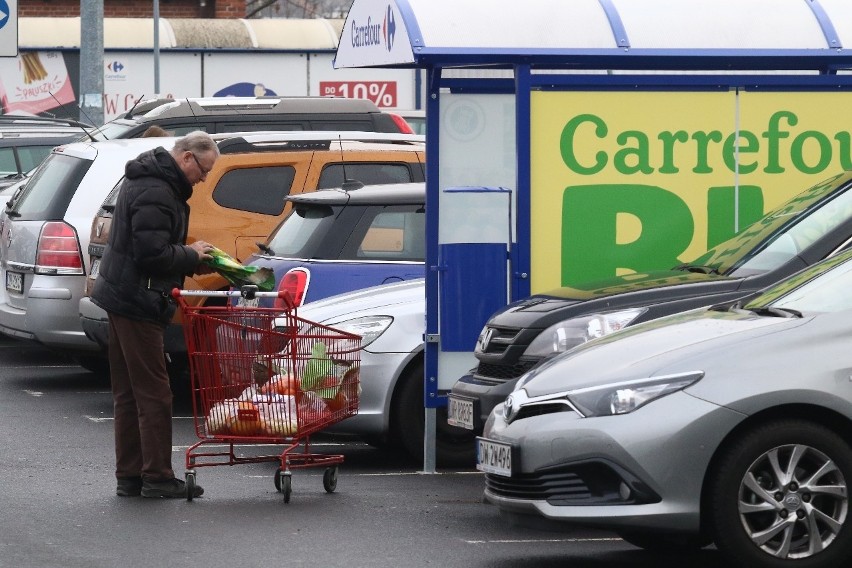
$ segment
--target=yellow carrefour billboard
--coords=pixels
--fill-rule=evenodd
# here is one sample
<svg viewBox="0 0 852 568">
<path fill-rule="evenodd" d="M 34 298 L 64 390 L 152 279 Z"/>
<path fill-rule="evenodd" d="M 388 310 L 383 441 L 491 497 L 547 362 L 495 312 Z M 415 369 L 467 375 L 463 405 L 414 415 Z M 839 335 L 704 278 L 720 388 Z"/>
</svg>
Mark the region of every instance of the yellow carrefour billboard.
<svg viewBox="0 0 852 568">
<path fill-rule="evenodd" d="M 843 169 L 852 169 L 850 94 L 817 92 L 748 92 L 742 90 L 711 92 L 532 92 L 531 97 L 531 284 L 533 293 L 561 286 L 578 286 L 607 277 L 667 268 L 691 260 L 711 247 L 735 235 L 777 204 Z"/>
</svg>

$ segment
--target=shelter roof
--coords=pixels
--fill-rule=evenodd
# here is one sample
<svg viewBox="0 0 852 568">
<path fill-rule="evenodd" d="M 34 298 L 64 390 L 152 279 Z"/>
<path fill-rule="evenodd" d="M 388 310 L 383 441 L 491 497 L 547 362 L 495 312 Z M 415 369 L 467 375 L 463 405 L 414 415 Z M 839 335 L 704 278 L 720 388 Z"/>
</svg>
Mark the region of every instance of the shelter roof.
<svg viewBox="0 0 852 568">
<path fill-rule="evenodd" d="M 816 69 L 827 71 L 852 67 L 852 1 L 836 0 L 523 0 L 355 0 L 346 19 L 337 52 L 335 67 L 400 66 L 404 67 L 449 66 L 486 67 L 528 64 L 534 68 L 621 69 Z"/>
</svg>

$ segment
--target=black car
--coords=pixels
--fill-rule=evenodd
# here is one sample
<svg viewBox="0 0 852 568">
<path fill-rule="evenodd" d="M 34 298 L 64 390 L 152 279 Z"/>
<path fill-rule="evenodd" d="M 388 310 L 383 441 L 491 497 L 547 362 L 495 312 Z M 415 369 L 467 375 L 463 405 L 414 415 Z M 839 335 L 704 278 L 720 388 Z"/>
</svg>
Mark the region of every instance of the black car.
<svg viewBox="0 0 852 568">
<path fill-rule="evenodd" d="M 562 288 L 534 295 L 505 307 L 490 317 L 478 338 L 475 350 L 478 366 L 456 382 L 449 395 L 448 422 L 455 426 L 480 431 L 491 410 L 511 393 L 518 378 L 541 361 L 589 340 L 628 326 L 674 313 L 737 299 L 772 284 L 849 246 L 852 236 L 852 172 L 844 172 L 810 188 L 775 209 L 731 239 L 710 250 L 692 262 L 682 264 L 666 271 L 617 277 L 578 288 Z"/>
<path fill-rule="evenodd" d="M 165 129 L 169 135 L 180 136 L 195 130 L 218 133 L 257 131 L 356 131 L 413 134 L 412 130 L 401 116 L 384 112 L 369 100 L 334 97 L 211 97 L 205 98 L 166 99 L 160 98 L 140 102 L 123 115 L 103 125 L 92 134 L 102 140 L 133 138 L 142 136 L 149 127 L 155 125 Z"/>
<path fill-rule="evenodd" d="M 32 170 L 44 160 L 54 147 L 68 143 L 78 139 L 95 127 L 72 120 L 11 115 L 0 115 L 0 190 L 8 187 L 24 177 L 26 173 Z"/>
</svg>

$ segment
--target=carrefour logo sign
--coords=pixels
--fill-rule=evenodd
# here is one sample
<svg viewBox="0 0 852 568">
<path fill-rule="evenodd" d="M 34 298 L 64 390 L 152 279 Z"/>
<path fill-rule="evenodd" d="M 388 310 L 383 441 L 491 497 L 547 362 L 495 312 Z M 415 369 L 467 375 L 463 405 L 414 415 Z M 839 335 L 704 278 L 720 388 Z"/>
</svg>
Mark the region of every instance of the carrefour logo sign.
<svg viewBox="0 0 852 568">
<path fill-rule="evenodd" d="M 397 28 L 396 23 L 395 14 L 389 4 L 381 22 L 374 21 L 372 16 L 368 17 L 366 23 L 359 24 L 354 19 L 352 23 L 351 44 L 353 48 L 375 46 L 384 44 L 388 52 L 392 50 Z"/>
</svg>

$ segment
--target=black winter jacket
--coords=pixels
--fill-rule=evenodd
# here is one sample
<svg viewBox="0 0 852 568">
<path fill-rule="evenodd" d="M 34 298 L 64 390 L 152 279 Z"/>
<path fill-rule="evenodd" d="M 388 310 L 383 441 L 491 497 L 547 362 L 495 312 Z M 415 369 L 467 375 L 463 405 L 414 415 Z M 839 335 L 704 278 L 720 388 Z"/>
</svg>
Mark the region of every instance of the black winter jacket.
<svg viewBox="0 0 852 568">
<path fill-rule="evenodd" d="M 109 238 L 92 294 L 92 301 L 105 310 L 128 318 L 159 323 L 164 326 L 168 324 L 175 310 L 175 303 L 169 294 L 174 287 L 182 287 L 185 276 L 192 273 L 199 263 L 199 255 L 185 244 L 187 235 L 189 211 L 187 201 L 192 193 L 192 186 L 169 153 L 161 147 L 144 153 L 127 163 L 123 182 L 113 215 Z"/>
</svg>

